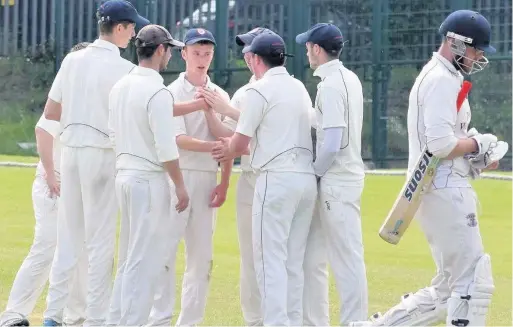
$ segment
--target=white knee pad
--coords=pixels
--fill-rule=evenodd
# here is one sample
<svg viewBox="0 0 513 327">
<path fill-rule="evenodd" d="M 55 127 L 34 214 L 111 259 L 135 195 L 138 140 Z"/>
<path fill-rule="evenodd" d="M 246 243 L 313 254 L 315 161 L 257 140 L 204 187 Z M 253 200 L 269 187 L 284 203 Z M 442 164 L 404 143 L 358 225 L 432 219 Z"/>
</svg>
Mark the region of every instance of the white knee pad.
<svg viewBox="0 0 513 327">
<path fill-rule="evenodd" d="M 442 297 L 433 287 L 428 287 L 420 290 L 415 293 L 410 293 L 401 297 L 401 302 L 389 310 L 383 315 L 377 313 L 372 316 L 369 321 L 363 322 L 353 322 L 349 326 L 419 326 L 434 325 L 444 321 L 446 317 L 447 309 L 446 297 Z"/>
<path fill-rule="evenodd" d="M 479 260 L 476 265 L 473 282 L 469 287 L 468 294 L 461 294 L 454 291 L 448 301 L 448 307 L 447 326 L 485 326 L 486 316 L 495 288 L 492 275 L 491 264 L 491 260 L 489 254 L 484 254 Z"/>
</svg>

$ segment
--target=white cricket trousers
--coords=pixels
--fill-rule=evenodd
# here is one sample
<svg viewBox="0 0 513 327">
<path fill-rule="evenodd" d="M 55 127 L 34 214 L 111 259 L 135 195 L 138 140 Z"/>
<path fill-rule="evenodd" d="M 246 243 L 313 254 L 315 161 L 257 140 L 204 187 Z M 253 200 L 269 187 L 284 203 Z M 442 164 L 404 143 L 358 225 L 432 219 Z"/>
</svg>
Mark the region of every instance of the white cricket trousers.
<svg viewBox="0 0 513 327">
<path fill-rule="evenodd" d="M 360 206 L 361 197 L 363 190 L 363 184 L 351 186 L 342 184 L 337 180 L 322 178 L 319 184 L 319 190 L 316 214 L 320 219 L 322 227 L 322 232 L 325 236 L 329 263 L 333 273 L 340 301 L 340 322 L 342 326 L 347 325 L 352 321 L 366 320 L 368 316 L 368 291 L 362 234 Z M 305 261 L 315 261 L 318 265 L 317 269 L 312 263 L 308 268 L 314 271 L 304 274 L 312 274 L 314 278 L 307 279 L 308 289 L 313 290 L 315 296 L 310 296 L 308 310 L 310 325 L 324 325 L 329 322 L 328 311 L 328 295 L 327 290 L 329 283 L 325 265 L 321 260 L 322 256 L 322 242 L 319 245 L 307 250 Z M 318 229 L 313 231 L 319 233 Z"/>
<path fill-rule="evenodd" d="M 262 301 L 261 306 L 264 326 L 301 326 L 303 322 L 303 292 L 304 282 L 303 265 L 307 240 L 309 232 L 317 194 L 316 179 L 313 174 L 309 174 L 289 172 L 262 172 L 258 177 L 256 182 L 252 213 L 253 243 L 253 250 L 256 274 Z"/>
<path fill-rule="evenodd" d="M 114 181 L 115 177 L 115 154 L 113 150 L 88 147 L 80 148 L 74 148 L 63 146 L 61 152 L 61 198 L 59 214 L 59 220 L 63 220 L 64 224 L 59 224 L 58 233 L 58 240 L 55 258 L 50 276 L 50 285 L 47 298 L 47 308 L 44 314 L 44 318 L 62 322 L 63 310 L 68 300 L 70 281 L 72 273 L 75 268 L 85 239 L 89 263 L 87 305 L 85 325 L 104 325 L 108 313 L 110 296 L 116 234 L 117 210 Z M 62 237 L 71 239 L 70 245 L 63 242 Z"/>
<path fill-rule="evenodd" d="M 9 297 L 6 308 L 0 319 L 0 326 L 12 319 L 16 319 L 21 317 L 26 318 L 31 314 L 48 280 L 57 242 L 58 207 L 59 201 L 58 197 L 51 198 L 47 184 L 43 176 L 36 176 L 32 188 L 32 198 L 35 217 L 35 226 L 33 243 L 15 278 Z M 74 273 L 70 298 L 64 312 L 65 322 L 70 324 L 81 321 L 85 318 L 87 283 L 86 277 L 88 264 L 87 257 L 83 255 Z"/>
<path fill-rule="evenodd" d="M 431 283 L 440 293 L 445 298 L 449 297 L 451 291 L 467 295 L 469 285 L 473 282 L 476 263 L 485 254 L 478 224 L 477 205 L 477 197 L 472 188 L 445 188 L 434 190 L 424 195 L 415 218 L 418 222 L 427 239 L 437 268 L 437 272 Z"/>
<path fill-rule="evenodd" d="M 242 311 L 245 324 L 249 326 L 258 326 L 262 324 L 261 298 L 256 277 L 253 254 L 252 233 L 252 208 L 256 179 L 256 174 L 251 171 L 243 172 L 240 175 L 237 183 L 236 200 L 236 212 L 238 235 L 240 255 L 240 298 Z"/>
<path fill-rule="evenodd" d="M 172 233 L 170 202 L 171 198 L 167 174 L 163 172 L 126 171 L 119 171 L 116 177 L 116 193 L 121 213 L 121 225 L 120 230 L 118 263 L 112 298 L 109 324 L 132 326 L 138 326 L 146 324 L 151 310 L 157 286 L 157 280 L 162 271 L 157 267 L 163 267 L 167 262 L 167 254 L 169 246 L 169 238 Z"/>
<path fill-rule="evenodd" d="M 161 274 L 153 308 L 149 319 L 150 325 L 169 326 L 172 319 L 175 302 L 176 272 L 176 257 L 180 240 L 185 239 L 185 260 L 186 266 L 182 286 L 181 309 L 176 325 L 191 326 L 199 324 L 203 319 L 206 306 L 213 259 L 213 235 L 215 227 L 216 209 L 209 206 L 211 194 L 217 184 L 217 172 L 182 170 L 185 185 L 189 193 L 190 203 L 188 208 L 180 214 L 173 210 L 170 216 L 173 230 L 169 237 L 171 243 L 169 249 L 169 260 L 160 270 Z M 175 208 L 176 196 L 171 200 L 171 208 Z M 170 180 L 171 195 L 175 193 L 174 186 Z"/>
</svg>

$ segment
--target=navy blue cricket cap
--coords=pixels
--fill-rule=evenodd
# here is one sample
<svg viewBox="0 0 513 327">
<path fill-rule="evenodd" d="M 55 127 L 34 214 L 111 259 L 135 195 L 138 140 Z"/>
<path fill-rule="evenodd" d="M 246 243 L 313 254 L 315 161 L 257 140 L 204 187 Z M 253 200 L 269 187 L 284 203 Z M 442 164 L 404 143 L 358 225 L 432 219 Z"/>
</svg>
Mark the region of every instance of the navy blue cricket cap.
<svg viewBox="0 0 513 327">
<path fill-rule="evenodd" d="M 243 48 L 242 53 L 252 52 L 253 53 L 263 57 L 294 57 L 290 54 L 286 54 L 286 48 L 284 40 L 277 34 L 273 32 L 269 33 L 262 33 L 256 36 L 251 43 Z"/>
<path fill-rule="evenodd" d="M 250 44 L 256 36 L 264 32 L 269 33 L 275 33 L 271 30 L 266 28 L 261 27 L 257 27 L 246 33 L 237 35 L 235 38 L 236 44 L 240 46 L 244 46 Z"/>
<path fill-rule="evenodd" d="M 471 10 L 457 10 L 449 15 L 440 26 L 439 31 L 440 34 L 445 37 L 450 37 L 461 40 L 470 46 L 488 53 L 495 53 L 496 49 L 490 45 L 491 33 L 491 26 L 487 19 L 479 13 Z"/>
<path fill-rule="evenodd" d="M 139 15 L 136 9 L 129 1 L 121 0 L 108 0 L 101 4 L 97 11 L 97 18 L 101 21 L 106 22 L 110 21 L 115 22 L 128 21 L 136 24 L 136 28 L 139 29 L 149 24 L 149 20 Z"/>
<path fill-rule="evenodd" d="M 212 43 L 215 47 L 216 43 L 215 38 L 211 32 L 203 28 L 194 28 L 187 31 L 183 41 L 186 45 L 191 45 L 197 43 L 201 41 L 206 41 Z"/>
<path fill-rule="evenodd" d="M 328 52 L 334 53 L 340 51 L 342 48 L 344 43 L 343 40 L 343 36 L 341 30 L 335 25 L 327 23 L 318 23 L 313 26 L 307 31 L 296 36 L 296 42 L 299 44 L 305 44 L 308 42 L 319 45 Z"/>
</svg>

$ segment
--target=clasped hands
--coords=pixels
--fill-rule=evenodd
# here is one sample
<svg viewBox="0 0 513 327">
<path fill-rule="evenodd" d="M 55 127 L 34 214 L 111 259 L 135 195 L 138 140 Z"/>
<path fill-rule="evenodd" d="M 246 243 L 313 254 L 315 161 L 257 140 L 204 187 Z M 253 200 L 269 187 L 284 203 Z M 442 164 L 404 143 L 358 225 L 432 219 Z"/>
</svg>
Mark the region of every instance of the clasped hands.
<svg viewBox="0 0 513 327">
<path fill-rule="evenodd" d="M 227 113 L 229 104 L 219 93 L 214 90 L 212 90 L 207 87 L 197 87 L 195 95 L 195 99 L 203 99 L 208 107 L 204 110 L 213 110 L 222 115 L 226 115 Z"/>
</svg>

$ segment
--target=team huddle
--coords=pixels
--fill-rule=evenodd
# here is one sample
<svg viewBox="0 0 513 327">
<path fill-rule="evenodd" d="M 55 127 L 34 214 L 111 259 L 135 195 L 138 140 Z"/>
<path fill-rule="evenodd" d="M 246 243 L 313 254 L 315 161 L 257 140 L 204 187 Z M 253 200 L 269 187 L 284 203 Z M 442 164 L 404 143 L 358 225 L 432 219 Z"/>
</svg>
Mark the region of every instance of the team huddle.
<svg viewBox="0 0 513 327">
<path fill-rule="evenodd" d="M 400 303 L 384 313 L 368 317 L 368 290 L 362 238 L 360 204 L 365 175 L 361 151 L 363 115 L 363 91 L 359 77 L 339 61 L 344 44 L 342 32 L 333 24 L 319 23 L 296 37 L 296 42 L 304 45 L 311 68 L 320 80 L 313 104 L 304 83 L 290 75 L 284 66 L 288 55 L 283 38 L 267 28 L 257 28 L 235 37 L 253 77 L 231 97 L 207 76 L 217 42 L 211 32 L 200 27 L 188 30 L 182 42 L 174 39 L 164 27 L 148 23 L 127 0 L 110 0 L 101 5 L 97 13 L 100 35 L 93 43 L 80 43 L 65 57 L 50 90 L 44 113 L 35 127 L 39 160 L 32 192 L 36 223 L 34 243 L 15 279 L 6 309 L 0 318 L 1 326 L 29 326 L 28 318 L 49 279 L 43 326 L 77 325 L 170 326 L 174 314 L 176 274 L 175 263 L 180 241 L 185 240 L 185 261 L 180 310 L 176 325 L 190 326 L 200 324 L 204 318 L 213 259 L 213 240 L 217 209 L 225 202 L 234 160 L 241 157 L 241 172 L 236 188 L 236 210 L 240 255 L 240 299 L 244 323 L 251 326 L 330 326 L 328 294 L 329 289 L 328 264 L 333 273 L 340 302 L 339 324 L 357 326 L 433 325 L 442 322 L 456 326 L 483 326 L 494 289 L 489 255 L 484 252 L 476 216 L 476 197 L 469 181 L 483 170 L 497 168 L 499 158 L 494 153 L 498 137 L 469 130 L 470 108 L 467 99 L 456 112 L 456 98 L 465 74 L 471 74 L 486 67 L 485 52 L 491 53 L 489 23 L 478 13 L 466 10 L 455 11 L 441 24 L 442 45 L 419 75 L 410 94 L 408 120 L 410 154 L 409 175 L 425 145 L 440 161 L 430 189 L 424 196 L 416 217 L 428 240 L 438 271 L 430 286 L 402 297 Z M 167 67 L 174 48 L 178 48 L 187 68 L 168 87 L 159 73 Z M 120 57 L 119 48 L 126 48 L 134 35 L 138 66 Z M 120 217 L 117 266 L 113 286 L 112 281 L 118 213 Z M 312 127 L 317 135 L 315 145 L 311 135 Z"/>
</svg>

